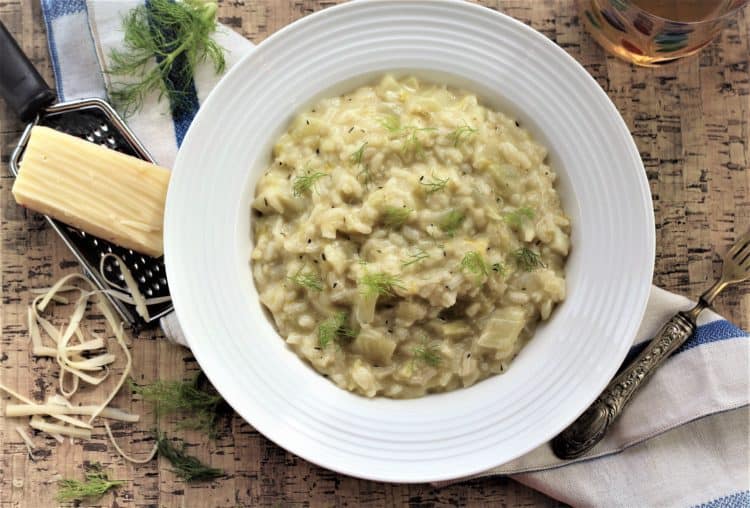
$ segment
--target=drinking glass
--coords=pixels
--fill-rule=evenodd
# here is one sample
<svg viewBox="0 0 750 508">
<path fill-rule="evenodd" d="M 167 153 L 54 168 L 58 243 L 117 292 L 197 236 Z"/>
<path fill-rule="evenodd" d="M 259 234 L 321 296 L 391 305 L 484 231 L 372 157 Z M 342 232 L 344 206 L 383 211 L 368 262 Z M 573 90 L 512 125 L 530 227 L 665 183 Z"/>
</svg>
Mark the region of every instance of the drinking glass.
<svg viewBox="0 0 750 508">
<path fill-rule="evenodd" d="M 655 66 L 670 62 L 696 53 L 711 42 L 727 24 L 750 0 L 577 0 L 581 18 L 594 39 L 608 51 L 625 60 L 642 66 Z"/>
</svg>

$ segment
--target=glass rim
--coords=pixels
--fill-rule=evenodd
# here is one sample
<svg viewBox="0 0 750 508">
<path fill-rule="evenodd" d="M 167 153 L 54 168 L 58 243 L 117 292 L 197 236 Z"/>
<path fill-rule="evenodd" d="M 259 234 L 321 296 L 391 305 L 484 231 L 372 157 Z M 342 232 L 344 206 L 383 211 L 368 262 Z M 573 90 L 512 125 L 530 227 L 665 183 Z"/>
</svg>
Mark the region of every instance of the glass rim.
<svg viewBox="0 0 750 508">
<path fill-rule="evenodd" d="M 647 16 L 651 18 L 665 22 L 686 25 L 695 25 L 717 21 L 731 16 L 750 4 L 750 0 L 741 0 L 740 4 L 733 7 L 722 15 L 707 19 L 695 21 L 678 21 L 653 14 L 633 2 L 633 0 L 623 0 L 630 6 Z"/>
</svg>

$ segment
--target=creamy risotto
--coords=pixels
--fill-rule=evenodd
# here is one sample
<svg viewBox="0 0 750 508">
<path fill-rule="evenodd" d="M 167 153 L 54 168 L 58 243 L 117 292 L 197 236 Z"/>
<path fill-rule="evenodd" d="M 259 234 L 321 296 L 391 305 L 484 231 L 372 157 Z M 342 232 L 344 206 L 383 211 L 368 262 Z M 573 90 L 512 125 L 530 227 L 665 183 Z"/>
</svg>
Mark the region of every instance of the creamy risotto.
<svg viewBox="0 0 750 508">
<path fill-rule="evenodd" d="M 532 335 L 539 320 L 547 320 L 555 305 L 565 298 L 564 264 L 569 248 L 569 223 L 554 187 L 556 174 L 545 161 L 548 151 L 512 118 L 481 106 L 475 95 L 411 78 L 399 79 L 386 75 L 377 85 L 364 87 L 344 96 L 325 99 L 298 115 L 274 147 L 272 164 L 258 182 L 254 202 L 252 269 L 261 302 L 267 307 L 287 344 L 302 358 L 340 387 L 363 395 L 408 398 L 465 387 L 504 370 Z"/>
</svg>

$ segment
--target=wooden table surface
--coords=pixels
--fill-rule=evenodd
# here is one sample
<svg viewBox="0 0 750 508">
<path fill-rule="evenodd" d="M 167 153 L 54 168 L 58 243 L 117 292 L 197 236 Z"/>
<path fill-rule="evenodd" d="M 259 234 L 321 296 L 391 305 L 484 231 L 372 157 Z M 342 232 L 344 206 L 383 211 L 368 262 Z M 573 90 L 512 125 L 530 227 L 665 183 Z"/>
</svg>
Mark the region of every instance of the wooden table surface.
<svg viewBox="0 0 750 508">
<path fill-rule="evenodd" d="M 652 192 L 656 218 L 657 250 L 654 284 L 694 298 L 718 275 L 719 263 L 715 254 L 750 226 L 748 122 L 750 115 L 750 12 L 740 16 L 717 40 L 697 57 L 661 68 L 637 68 L 606 55 L 581 28 L 572 0 L 496 0 L 483 3 L 518 18 L 554 40 L 586 67 L 613 100 L 629 127 L 641 152 Z M 163 458 L 137 467 L 124 463 L 112 450 L 101 427 L 96 427 L 92 441 L 59 444 L 38 434 L 33 440 L 45 451 L 33 463 L 14 428 L 26 420 L 0 419 L 0 506 L 54 506 L 55 474 L 82 479 L 82 463 L 98 461 L 109 469 L 113 478 L 129 480 L 125 486 L 99 500 L 100 506 L 259 506 L 400 505 L 555 506 L 556 502 L 509 479 L 484 479 L 438 489 L 425 485 L 393 485 L 353 479 L 321 469 L 282 450 L 235 416 L 214 442 L 194 432 L 175 432 L 189 442 L 190 452 L 228 472 L 223 480 L 190 486 L 176 478 Z M 10 153 L 23 127 L 4 104 L 0 104 L 0 164 L 2 296 L 0 358 L 0 381 L 40 402 L 56 390 L 58 369 L 54 361 L 32 359 L 27 341 L 26 308 L 31 296 L 29 288 L 42 287 L 79 268 L 75 260 L 41 217 L 15 205 L 10 193 L 12 179 L 6 171 Z M 220 20 L 257 43 L 290 22 L 338 2 L 306 0 L 220 0 Z M 132 346 L 135 380 L 185 379 L 198 368 L 188 351 L 168 344 L 154 331 L 137 337 Z M 5 0 L 0 3 L 0 18 L 49 83 L 52 79 L 39 1 Z M 132 397 L 126 388 L 113 404 L 144 414 L 143 421 L 134 427 L 121 426 L 116 433 L 128 452 L 144 455 L 153 444 L 148 434 L 155 421 L 149 405 Z M 746 329 L 750 324 L 750 285 L 728 290 L 716 304 L 719 311 Z M 171 428 L 172 420 L 162 420 L 162 428 Z"/>
</svg>

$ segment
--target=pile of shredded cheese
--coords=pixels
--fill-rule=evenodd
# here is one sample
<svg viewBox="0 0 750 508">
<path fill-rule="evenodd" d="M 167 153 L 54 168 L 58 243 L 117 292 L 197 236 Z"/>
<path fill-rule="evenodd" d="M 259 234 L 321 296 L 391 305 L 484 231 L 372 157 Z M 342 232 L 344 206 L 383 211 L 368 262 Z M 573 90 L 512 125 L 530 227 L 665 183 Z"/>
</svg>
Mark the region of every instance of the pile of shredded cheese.
<svg viewBox="0 0 750 508">
<path fill-rule="evenodd" d="M 169 297 L 147 299 L 141 294 L 131 273 L 119 257 L 113 254 L 105 254 L 101 259 L 100 270 L 103 275 L 104 261 L 114 257 L 121 271 L 125 287 L 105 279 L 111 288 L 99 290 L 91 280 L 80 274 L 69 274 L 49 288 L 33 291 L 38 294 L 28 308 L 28 329 L 34 357 L 53 357 L 60 367 L 59 394 L 52 395 L 42 404 L 38 404 L 0 383 L 0 389 L 18 400 L 21 404 L 6 404 L 5 417 L 30 417 L 29 427 L 50 435 L 61 443 L 64 437 L 90 439 L 94 421 L 98 418 L 134 423 L 139 421 L 139 415 L 108 406 L 123 385 L 132 368 L 132 359 L 125 336 L 124 323 L 116 314 L 106 299 L 106 295 L 134 305 L 138 314 L 146 320 L 150 320 L 147 305 L 165 302 Z M 81 384 L 100 385 L 109 375 L 109 368 L 117 359 L 117 355 L 107 350 L 107 339 L 81 326 L 90 303 L 102 314 L 126 361 L 124 369 L 113 390 L 104 396 L 101 403 L 94 405 L 76 405 L 70 402 Z M 62 304 L 76 302 L 65 323 L 58 329 L 45 315 L 53 301 Z M 104 426 L 115 449 L 128 461 L 142 463 L 150 461 L 156 455 L 157 447 L 144 459 L 135 459 L 125 454 L 115 441 L 108 423 L 105 419 Z M 19 425 L 16 430 L 24 442 L 32 459 L 35 446 L 31 438 Z"/>
</svg>

